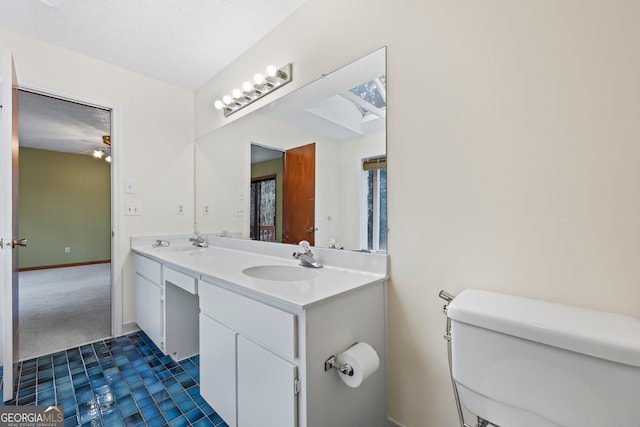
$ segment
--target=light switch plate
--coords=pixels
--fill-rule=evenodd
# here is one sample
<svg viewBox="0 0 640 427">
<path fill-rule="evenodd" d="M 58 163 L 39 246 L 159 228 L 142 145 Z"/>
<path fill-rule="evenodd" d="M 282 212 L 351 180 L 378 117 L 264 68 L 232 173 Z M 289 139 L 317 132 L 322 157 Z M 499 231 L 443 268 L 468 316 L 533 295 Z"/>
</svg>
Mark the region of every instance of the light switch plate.
<svg viewBox="0 0 640 427">
<path fill-rule="evenodd" d="M 136 181 L 134 180 L 125 180 L 125 184 L 124 193 L 127 194 L 135 194 L 136 192 Z"/>
</svg>

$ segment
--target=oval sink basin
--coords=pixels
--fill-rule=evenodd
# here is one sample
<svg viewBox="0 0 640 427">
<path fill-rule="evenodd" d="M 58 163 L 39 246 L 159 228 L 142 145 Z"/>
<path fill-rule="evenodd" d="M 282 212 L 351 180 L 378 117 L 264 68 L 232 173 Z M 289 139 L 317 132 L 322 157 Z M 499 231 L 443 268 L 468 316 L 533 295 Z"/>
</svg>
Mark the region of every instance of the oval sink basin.
<svg viewBox="0 0 640 427">
<path fill-rule="evenodd" d="M 317 277 L 318 273 L 312 269 L 299 266 L 273 265 L 265 265 L 261 266 L 257 266 L 244 269 L 242 273 L 253 278 L 265 280 L 278 281 L 302 281 L 311 279 Z"/>
</svg>

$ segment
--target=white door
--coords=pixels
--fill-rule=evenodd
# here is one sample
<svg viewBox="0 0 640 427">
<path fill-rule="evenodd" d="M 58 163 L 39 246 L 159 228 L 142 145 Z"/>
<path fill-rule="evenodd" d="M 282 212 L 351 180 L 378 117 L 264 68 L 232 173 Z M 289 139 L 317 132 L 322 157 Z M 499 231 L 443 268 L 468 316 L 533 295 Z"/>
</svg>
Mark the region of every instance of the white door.
<svg viewBox="0 0 640 427">
<path fill-rule="evenodd" d="M 17 218 L 18 200 L 18 92 L 16 76 L 11 52 L 6 50 L 0 50 L 0 97 L 1 102 L 0 141 L 0 225 L 0 287 L 2 294 L 2 343 L 3 389 L 3 401 L 12 400 L 14 390 L 14 376 L 17 371 L 18 336 L 18 256 L 15 246 L 24 243 L 16 240 L 18 235 L 18 223 Z"/>
</svg>

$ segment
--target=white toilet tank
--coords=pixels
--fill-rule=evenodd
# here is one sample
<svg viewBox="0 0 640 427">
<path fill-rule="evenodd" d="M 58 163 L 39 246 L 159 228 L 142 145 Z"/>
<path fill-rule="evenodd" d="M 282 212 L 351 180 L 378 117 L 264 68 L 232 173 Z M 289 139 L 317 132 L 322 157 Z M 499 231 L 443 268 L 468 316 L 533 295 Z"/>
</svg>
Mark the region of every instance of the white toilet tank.
<svg viewBox="0 0 640 427">
<path fill-rule="evenodd" d="M 462 292 L 448 305 L 447 314 L 451 320 L 452 371 L 462 405 L 472 413 L 500 427 L 640 427 L 640 320 L 633 317 L 479 290 L 470 289 Z"/>
</svg>

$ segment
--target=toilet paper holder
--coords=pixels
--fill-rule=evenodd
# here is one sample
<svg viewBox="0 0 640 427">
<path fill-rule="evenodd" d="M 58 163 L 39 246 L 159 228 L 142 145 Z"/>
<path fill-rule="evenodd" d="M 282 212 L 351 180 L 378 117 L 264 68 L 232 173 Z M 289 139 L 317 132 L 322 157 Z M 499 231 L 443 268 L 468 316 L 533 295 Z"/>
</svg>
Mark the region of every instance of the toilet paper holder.
<svg viewBox="0 0 640 427">
<path fill-rule="evenodd" d="M 346 363 L 340 366 L 338 366 L 335 355 L 331 355 L 324 363 L 324 370 L 327 371 L 331 369 L 336 369 L 341 373 L 348 376 L 354 376 L 354 371 L 352 366 Z M 359 343 L 357 342 L 348 347 L 350 348 Z"/>
</svg>

